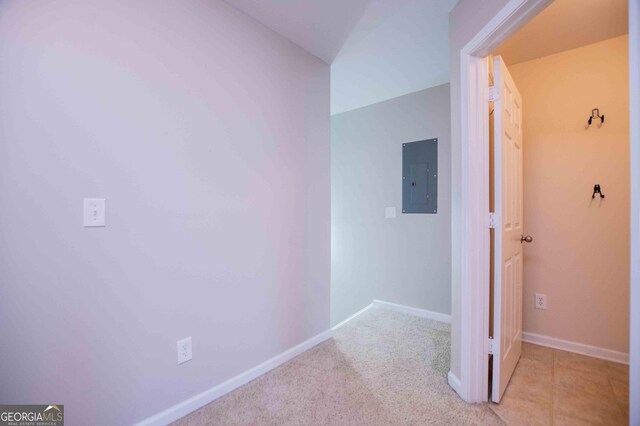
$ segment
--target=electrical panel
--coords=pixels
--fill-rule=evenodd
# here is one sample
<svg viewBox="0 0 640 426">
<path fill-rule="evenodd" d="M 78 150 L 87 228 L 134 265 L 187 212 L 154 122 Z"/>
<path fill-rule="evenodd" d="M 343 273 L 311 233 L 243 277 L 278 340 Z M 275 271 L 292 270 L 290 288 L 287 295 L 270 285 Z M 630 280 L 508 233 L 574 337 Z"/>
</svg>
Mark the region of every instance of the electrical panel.
<svg viewBox="0 0 640 426">
<path fill-rule="evenodd" d="M 432 214 L 437 214 L 437 181 L 438 177 L 437 160 L 437 146 L 438 138 L 407 143 L 403 143 L 402 168 L 402 213 L 407 214 L 415 213 Z"/>
</svg>

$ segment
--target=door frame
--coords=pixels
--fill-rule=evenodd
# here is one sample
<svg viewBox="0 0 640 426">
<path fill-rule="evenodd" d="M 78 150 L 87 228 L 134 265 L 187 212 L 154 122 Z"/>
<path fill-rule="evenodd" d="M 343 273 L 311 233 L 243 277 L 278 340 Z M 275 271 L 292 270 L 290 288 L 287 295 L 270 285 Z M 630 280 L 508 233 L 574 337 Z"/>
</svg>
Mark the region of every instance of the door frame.
<svg viewBox="0 0 640 426">
<path fill-rule="evenodd" d="M 511 0 L 460 50 L 461 82 L 461 213 L 462 235 L 461 243 L 460 282 L 461 368 L 459 382 L 454 386 L 464 400 L 472 403 L 488 401 L 489 319 L 489 265 L 490 261 L 489 216 L 489 146 L 488 102 L 489 98 L 487 56 L 510 36 L 548 6 L 554 0 Z"/>
<path fill-rule="evenodd" d="M 461 105 L 461 217 L 462 229 L 460 271 L 461 376 L 455 388 L 465 401 L 474 403 L 488 401 L 488 343 L 489 305 L 489 240 L 488 223 L 489 181 L 488 78 L 488 69 L 485 57 L 511 35 L 548 6 L 553 0 L 511 0 L 460 50 L 461 68 Z M 640 125 L 637 118 L 640 113 L 640 0 L 629 0 L 630 77 L 631 153 L 631 297 L 630 400 L 640 400 Z M 630 406 L 630 424 L 640 423 L 640 406 Z"/>
<path fill-rule="evenodd" d="M 629 63 L 630 97 L 630 165 L 631 184 L 630 188 L 631 216 L 631 234 L 630 257 L 631 268 L 630 275 L 631 286 L 630 305 L 630 401 L 640 401 L 640 118 L 640 66 L 640 0 L 629 0 Z M 640 404 L 630 404 L 630 413 L 629 424 L 640 424 Z"/>
</svg>

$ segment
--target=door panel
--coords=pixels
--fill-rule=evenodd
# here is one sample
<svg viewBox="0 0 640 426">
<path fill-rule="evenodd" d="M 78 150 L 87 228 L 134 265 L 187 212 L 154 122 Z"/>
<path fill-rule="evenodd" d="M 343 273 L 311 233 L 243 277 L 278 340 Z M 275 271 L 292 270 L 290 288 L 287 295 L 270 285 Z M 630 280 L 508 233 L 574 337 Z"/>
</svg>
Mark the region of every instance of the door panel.
<svg viewBox="0 0 640 426">
<path fill-rule="evenodd" d="M 428 192 L 429 194 L 428 181 L 429 165 L 428 164 L 415 164 L 410 166 L 411 192 L 411 202 L 414 204 L 428 204 Z"/>
<path fill-rule="evenodd" d="M 492 401 L 499 402 L 520 357 L 522 348 L 522 279 L 523 273 L 521 237 L 523 233 L 522 136 L 522 98 L 500 56 L 494 58 L 494 86 L 498 91 L 494 101 L 495 106 L 494 141 L 495 228 L 494 277 L 494 309 L 493 332 L 494 341 L 493 356 Z"/>
</svg>

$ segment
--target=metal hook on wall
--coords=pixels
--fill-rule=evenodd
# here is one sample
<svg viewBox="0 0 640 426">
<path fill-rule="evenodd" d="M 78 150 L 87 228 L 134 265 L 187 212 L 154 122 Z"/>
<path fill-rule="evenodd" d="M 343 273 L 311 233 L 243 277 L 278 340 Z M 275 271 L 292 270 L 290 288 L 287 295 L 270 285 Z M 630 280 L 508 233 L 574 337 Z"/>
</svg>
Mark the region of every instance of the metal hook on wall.
<svg viewBox="0 0 640 426">
<path fill-rule="evenodd" d="M 602 126 L 604 122 L 604 115 L 600 115 L 599 108 L 594 108 L 596 109 L 592 109 L 592 111 L 591 115 L 588 120 L 588 123 L 587 128 L 591 125 L 594 120 L 600 119 L 600 123 L 598 127 Z"/>
<path fill-rule="evenodd" d="M 602 193 L 601 188 L 599 184 L 595 184 L 593 190 L 592 199 L 594 199 L 597 193 L 598 194 L 599 194 L 601 199 L 605 198 L 605 195 Z"/>
</svg>

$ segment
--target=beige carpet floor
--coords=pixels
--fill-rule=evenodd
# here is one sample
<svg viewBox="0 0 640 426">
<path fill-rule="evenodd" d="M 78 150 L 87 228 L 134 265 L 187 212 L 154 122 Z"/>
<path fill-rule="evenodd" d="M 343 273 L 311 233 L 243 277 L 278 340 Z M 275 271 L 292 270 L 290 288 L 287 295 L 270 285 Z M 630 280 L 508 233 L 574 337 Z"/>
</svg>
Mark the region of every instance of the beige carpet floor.
<svg viewBox="0 0 640 426">
<path fill-rule="evenodd" d="M 175 425 L 490 425 L 503 423 L 486 404 L 469 405 L 463 402 L 447 384 L 450 353 L 450 329 L 449 325 L 375 307 L 337 330 L 332 338 L 293 359 L 279 367 L 179 420 Z"/>
</svg>

